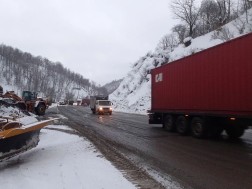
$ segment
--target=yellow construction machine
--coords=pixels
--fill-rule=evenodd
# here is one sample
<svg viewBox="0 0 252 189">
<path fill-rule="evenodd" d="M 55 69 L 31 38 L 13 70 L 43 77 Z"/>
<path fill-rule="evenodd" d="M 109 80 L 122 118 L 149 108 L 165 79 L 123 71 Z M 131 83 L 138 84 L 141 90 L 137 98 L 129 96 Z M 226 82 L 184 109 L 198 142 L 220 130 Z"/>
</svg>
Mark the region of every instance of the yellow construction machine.
<svg viewBox="0 0 252 189">
<path fill-rule="evenodd" d="M 41 129 L 49 124 L 50 124 L 56 119 L 51 119 L 42 121 L 38 121 L 30 124 L 24 125 L 22 124 L 14 118 L 12 117 L 6 117 L 0 116 L 0 161 L 2 161 L 8 159 L 17 155 L 21 153 L 37 146 L 39 141 L 39 134 Z"/>
</svg>

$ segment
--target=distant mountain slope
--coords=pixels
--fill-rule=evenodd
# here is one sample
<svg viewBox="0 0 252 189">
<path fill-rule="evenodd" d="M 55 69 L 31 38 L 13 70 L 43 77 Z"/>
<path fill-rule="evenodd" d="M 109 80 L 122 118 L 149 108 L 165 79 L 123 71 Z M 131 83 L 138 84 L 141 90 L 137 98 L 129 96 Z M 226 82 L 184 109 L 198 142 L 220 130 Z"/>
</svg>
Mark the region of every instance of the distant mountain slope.
<svg viewBox="0 0 252 189">
<path fill-rule="evenodd" d="M 173 61 L 192 54 L 211 47 L 224 42 L 227 37 L 226 34 L 229 34 L 229 38 L 235 38 L 240 36 L 244 34 L 252 32 L 252 9 L 247 12 L 249 16 L 248 23 L 246 23 L 245 15 L 240 16 L 239 18 L 227 24 L 217 31 L 214 31 L 202 36 L 196 38 L 191 40 L 191 45 L 187 47 L 183 44 L 179 44 L 175 49 L 171 50 L 164 50 L 157 48 L 154 52 L 148 53 L 137 61 L 132 68 L 132 69 L 123 80 L 117 90 L 116 90 L 110 95 L 110 99 L 113 101 L 115 110 L 125 112 L 137 113 L 146 114 L 146 112 L 150 107 L 151 82 L 149 73 L 151 69 Z M 243 21 L 244 25 L 243 31 L 239 30 L 238 23 L 239 21 Z"/>
<path fill-rule="evenodd" d="M 121 80 L 115 80 L 111 82 L 104 85 L 103 87 L 105 87 L 108 93 L 109 94 L 113 93 L 119 86 L 123 79 L 119 79 Z"/>
<path fill-rule="evenodd" d="M 85 97 L 89 94 L 95 94 L 99 93 L 100 88 L 96 86 L 89 81 L 89 79 L 84 78 L 82 75 L 74 73 L 68 69 L 64 68 L 62 64 L 58 62 L 54 63 L 45 58 L 40 57 L 36 57 L 28 53 L 2 44 L 0 47 L 0 85 L 2 85 L 4 92 L 9 90 L 13 90 L 20 95 L 23 90 L 35 91 L 41 93 L 38 95 L 45 96 L 49 96 L 53 99 L 57 101 L 61 99 L 70 98 L 74 98 Z"/>
</svg>

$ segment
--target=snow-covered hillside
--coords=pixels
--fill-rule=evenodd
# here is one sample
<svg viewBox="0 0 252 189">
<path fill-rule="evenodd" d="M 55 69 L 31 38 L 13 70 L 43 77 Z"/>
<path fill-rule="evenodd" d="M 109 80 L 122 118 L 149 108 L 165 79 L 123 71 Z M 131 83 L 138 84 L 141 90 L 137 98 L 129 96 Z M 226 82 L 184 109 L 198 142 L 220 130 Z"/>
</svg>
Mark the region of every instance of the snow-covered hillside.
<svg viewBox="0 0 252 189">
<path fill-rule="evenodd" d="M 67 68 L 66 68 L 59 62 L 53 62 L 47 59 L 40 56 L 36 57 L 28 53 L 12 47 L 1 44 L 0 47 L 0 84 L 3 88 L 4 92 L 9 91 L 13 91 L 21 97 L 22 91 L 32 91 L 39 92 L 39 96 L 44 97 L 49 97 L 53 100 L 59 101 L 63 99 L 68 100 L 75 100 L 78 98 L 83 98 L 89 95 L 95 95 L 99 93 L 102 89 L 93 82 L 81 75 L 73 72 Z"/>
<path fill-rule="evenodd" d="M 104 85 L 103 87 L 105 87 L 108 93 L 109 94 L 113 93 L 119 86 L 121 82 L 123 79 L 119 79 L 121 80 L 115 80 L 111 82 Z"/>
<path fill-rule="evenodd" d="M 73 83 L 65 87 L 65 83 L 63 87 L 59 88 L 57 86 L 57 88 L 55 87 L 58 91 L 54 97 L 53 96 L 53 100 L 58 101 L 66 99 L 68 99 L 69 94 L 72 96 L 74 100 L 81 98 L 83 98 L 89 95 L 89 91 L 83 88 L 81 88 L 75 83 Z M 1 80 L 0 84 L 3 88 L 4 93 L 8 91 L 14 91 L 17 95 L 21 97 L 22 95 L 22 91 L 27 90 L 27 88 L 21 88 L 13 83 L 12 81 L 10 82 L 5 80 L 5 78 L 2 78 L 0 73 L 0 80 Z M 42 91 L 38 91 L 38 96 L 44 97 L 48 97 L 48 95 Z"/>
<path fill-rule="evenodd" d="M 184 57 L 219 44 L 225 42 L 225 38 L 224 34 L 228 34 L 230 38 L 235 38 L 248 33 L 252 32 L 252 10 L 249 10 L 248 13 L 249 17 L 247 24 L 246 21 L 245 15 L 241 16 L 235 20 L 227 24 L 217 31 L 214 31 L 202 36 L 196 38 L 191 40 L 191 46 L 186 47 L 182 44 L 178 45 L 173 51 L 167 50 L 163 50 L 158 48 L 153 52 L 148 53 L 137 61 L 132 67 L 132 69 L 127 75 L 121 83 L 117 90 L 116 90 L 110 95 L 110 99 L 113 101 L 115 110 L 118 111 L 136 113 L 146 114 L 146 112 L 150 107 L 151 82 L 149 73 L 151 69 Z"/>
</svg>

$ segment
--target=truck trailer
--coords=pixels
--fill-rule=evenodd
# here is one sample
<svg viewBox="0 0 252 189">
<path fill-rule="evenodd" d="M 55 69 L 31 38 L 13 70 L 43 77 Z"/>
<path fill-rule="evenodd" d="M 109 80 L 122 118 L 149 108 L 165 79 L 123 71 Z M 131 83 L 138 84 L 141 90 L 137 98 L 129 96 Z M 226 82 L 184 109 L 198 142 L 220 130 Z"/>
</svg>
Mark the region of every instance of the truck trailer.
<svg viewBox="0 0 252 189">
<path fill-rule="evenodd" d="M 245 130 L 252 125 L 252 53 L 251 49 L 252 41 L 252 33 L 240 37 L 202 51 L 189 56 L 161 66 L 151 70 L 151 108 L 149 112 L 149 124 L 162 124 L 164 129 L 168 131 L 176 131 L 182 135 L 191 134 L 197 138 L 203 138 L 207 136 L 219 136 L 224 129 L 230 138 L 237 138 L 242 136 Z"/>
<path fill-rule="evenodd" d="M 94 114 L 98 113 L 99 114 L 104 114 L 109 113 L 107 114 L 112 115 L 112 103 L 109 99 L 108 101 L 108 96 L 90 96 L 90 106 L 91 110 L 93 113 Z"/>
</svg>

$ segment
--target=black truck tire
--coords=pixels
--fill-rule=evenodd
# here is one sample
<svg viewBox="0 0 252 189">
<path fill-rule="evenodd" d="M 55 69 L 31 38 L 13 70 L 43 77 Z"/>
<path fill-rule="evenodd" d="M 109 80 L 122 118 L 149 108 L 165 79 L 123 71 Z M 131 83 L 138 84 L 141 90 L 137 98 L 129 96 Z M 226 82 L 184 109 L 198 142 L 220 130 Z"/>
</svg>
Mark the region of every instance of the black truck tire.
<svg viewBox="0 0 252 189">
<path fill-rule="evenodd" d="M 176 120 L 176 129 L 179 134 L 183 135 L 187 135 L 189 131 L 189 126 L 188 119 L 184 116 L 179 116 Z"/>
<path fill-rule="evenodd" d="M 36 108 L 36 114 L 39 115 L 45 115 L 46 106 L 43 104 L 42 103 L 38 104 L 38 106 Z"/>
<path fill-rule="evenodd" d="M 243 135 L 245 130 L 242 126 L 234 125 L 231 125 L 227 126 L 225 130 L 229 137 L 233 139 L 239 138 Z"/>
<path fill-rule="evenodd" d="M 205 138 L 207 136 L 208 128 L 207 130 L 207 125 L 205 119 L 200 117 L 194 117 L 191 122 L 191 128 L 192 136 L 194 136 L 196 138 Z"/>
<path fill-rule="evenodd" d="M 163 128 L 167 131 L 171 132 L 175 131 L 175 128 L 174 119 L 172 115 L 166 115 L 164 119 L 163 126 Z"/>
</svg>

